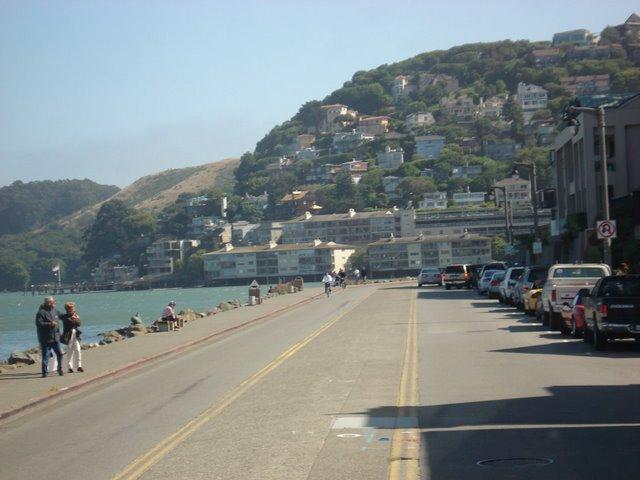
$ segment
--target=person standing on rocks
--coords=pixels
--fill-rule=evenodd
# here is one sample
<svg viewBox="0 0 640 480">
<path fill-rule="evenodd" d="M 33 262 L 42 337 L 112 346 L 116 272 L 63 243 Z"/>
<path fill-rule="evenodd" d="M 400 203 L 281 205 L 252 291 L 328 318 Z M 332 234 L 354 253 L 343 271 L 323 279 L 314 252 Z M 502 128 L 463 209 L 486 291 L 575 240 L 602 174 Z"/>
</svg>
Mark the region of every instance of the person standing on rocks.
<svg viewBox="0 0 640 480">
<path fill-rule="evenodd" d="M 56 303 L 55 298 L 48 296 L 40 307 L 36 315 L 35 321 L 37 328 L 37 335 L 41 350 L 41 360 L 42 378 L 48 377 L 48 365 L 49 357 L 51 350 L 55 353 L 57 361 L 57 371 L 60 376 L 64 375 L 62 368 L 62 353 L 59 341 L 60 339 L 60 332 L 58 326 L 58 312 L 55 307 Z"/>
<path fill-rule="evenodd" d="M 78 327 L 81 325 L 80 318 L 76 310 L 76 304 L 73 302 L 66 302 L 65 307 L 66 313 L 60 315 L 59 317 L 63 322 L 63 333 L 61 337 L 61 342 L 67 345 L 68 367 L 68 373 L 74 373 L 73 363 L 74 359 L 77 361 L 77 372 L 84 372 L 82 365 L 80 338 L 81 332 Z"/>
</svg>

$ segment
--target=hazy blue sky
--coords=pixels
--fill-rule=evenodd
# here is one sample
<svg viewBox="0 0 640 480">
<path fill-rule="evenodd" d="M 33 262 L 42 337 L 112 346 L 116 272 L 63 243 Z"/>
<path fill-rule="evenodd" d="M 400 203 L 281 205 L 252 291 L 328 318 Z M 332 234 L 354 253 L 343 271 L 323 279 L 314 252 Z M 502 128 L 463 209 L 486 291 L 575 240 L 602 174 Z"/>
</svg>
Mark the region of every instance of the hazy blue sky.
<svg viewBox="0 0 640 480">
<path fill-rule="evenodd" d="M 400 60 L 425 51 L 445 48 L 464 43 L 508 39 L 549 40 L 554 32 L 575 28 L 602 29 L 605 25 L 622 23 L 640 4 L 637 0 L 437 1 L 241 1 L 103 1 L 93 0 L 59 1 L 1 0 L 0 5 L 0 186 L 16 180 L 83 178 L 123 186 L 143 175 L 167 168 L 187 166 L 237 156 L 250 149 L 274 125 L 290 117 L 304 101 L 323 98 L 357 71 Z"/>
</svg>

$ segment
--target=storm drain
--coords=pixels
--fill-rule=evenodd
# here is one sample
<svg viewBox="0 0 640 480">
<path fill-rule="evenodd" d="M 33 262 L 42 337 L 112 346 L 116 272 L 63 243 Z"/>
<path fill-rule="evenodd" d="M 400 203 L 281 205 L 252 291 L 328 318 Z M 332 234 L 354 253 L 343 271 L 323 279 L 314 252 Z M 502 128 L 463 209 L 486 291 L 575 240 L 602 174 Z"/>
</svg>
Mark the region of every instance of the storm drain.
<svg viewBox="0 0 640 480">
<path fill-rule="evenodd" d="M 488 459 L 477 462 L 477 465 L 481 466 L 499 468 L 511 468 L 529 466 L 545 466 L 551 464 L 553 460 L 546 458 L 536 458 L 516 457 L 514 458 Z"/>
</svg>

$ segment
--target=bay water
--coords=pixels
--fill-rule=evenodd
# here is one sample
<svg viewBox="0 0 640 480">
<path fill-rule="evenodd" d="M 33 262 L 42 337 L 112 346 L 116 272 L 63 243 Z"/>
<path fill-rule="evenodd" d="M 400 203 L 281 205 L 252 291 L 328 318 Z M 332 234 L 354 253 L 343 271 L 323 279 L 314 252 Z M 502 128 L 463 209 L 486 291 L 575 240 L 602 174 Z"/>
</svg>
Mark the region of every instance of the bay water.
<svg viewBox="0 0 640 480">
<path fill-rule="evenodd" d="M 173 300 L 177 302 L 176 311 L 187 308 L 200 312 L 212 310 L 221 302 L 236 299 L 246 304 L 249 288 L 245 286 L 229 287 L 189 288 L 161 289 L 133 291 L 69 294 L 56 296 L 58 310 L 64 313 L 64 302 L 75 301 L 82 323 L 82 343 L 96 342 L 100 340 L 99 333 L 129 325 L 132 316 L 138 313 L 144 323 L 148 325 L 158 318 L 169 301 Z M 13 350 L 24 350 L 38 345 L 36 333 L 35 318 L 39 305 L 43 302 L 43 296 L 20 293 L 0 293 L 0 360 L 6 359 Z"/>
</svg>

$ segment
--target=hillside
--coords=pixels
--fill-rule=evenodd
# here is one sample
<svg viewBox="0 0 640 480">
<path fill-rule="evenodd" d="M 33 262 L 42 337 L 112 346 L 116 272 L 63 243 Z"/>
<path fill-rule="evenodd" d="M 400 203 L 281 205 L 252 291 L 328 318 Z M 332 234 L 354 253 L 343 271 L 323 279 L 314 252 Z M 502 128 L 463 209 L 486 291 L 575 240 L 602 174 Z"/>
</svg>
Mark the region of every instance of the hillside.
<svg viewBox="0 0 640 480">
<path fill-rule="evenodd" d="M 495 180 L 510 173 L 515 161 L 536 162 L 540 171 L 539 188 L 549 186 L 550 175 L 548 150 L 555 134 L 561 126 L 563 109 L 570 102 L 596 95 L 614 95 L 640 91 L 640 35 L 633 25 L 622 24 L 616 27 L 606 27 L 599 35 L 586 32 L 579 44 L 561 40 L 532 42 L 525 40 L 469 44 L 445 50 L 426 52 L 405 60 L 354 73 L 351 79 L 321 100 L 306 102 L 288 121 L 276 126 L 258 142 L 253 153 L 244 155 L 236 174 L 236 194 L 259 194 L 265 191 L 277 199 L 292 188 L 311 190 L 325 213 L 355 209 L 378 208 L 420 200 L 423 193 L 436 190 L 451 194 L 468 191 L 486 192 Z M 267 210 L 267 218 L 278 218 L 287 214 L 275 208 Z M 359 164 L 346 164 L 351 160 L 359 160 Z"/>
<path fill-rule="evenodd" d="M 86 228 L 92 224 L 101 205 L 112 199 L 119 199 L 130 208 L 150 214 L 152 218 L 161 213 L 164 209 L 173 205 L 180 194 L 195 194 L 201 191 L 215 187 L 225 191 L 231 191 L 234 183 L 233 172 L 238 164 L 238 159 L 226 159 L 219 162 L 215 162 L 193 167 L 169 170 L 146 176 L 119 191 L 113 186 L 109 196 L 103 195 L 100 201 L 67 216 L 29 231 L 17 234 L 0 235 L 0 290 L 21 288 L 26 282 L 41 283 L 54 281 L 51 271 L 52 266 L 61 265 L 65 281 L 88 279 L 91 268 L 82 261 L 82 237 Z M 74 181 L 64 181 L 75 185 Z"/>
<path fill-rule="evenodd" d="M 53 181 L 37 181 L 25 183 L 17 181 L 10 185 L 0 188 L 0 235 L 7 234 L 17 234 L 38 228 L 81 210 L 92 206 L 116 194 L 119 190 L 117 186 L 102 185 L 87 179 L 81 180 L 67 180 Z"/>
</svg>

